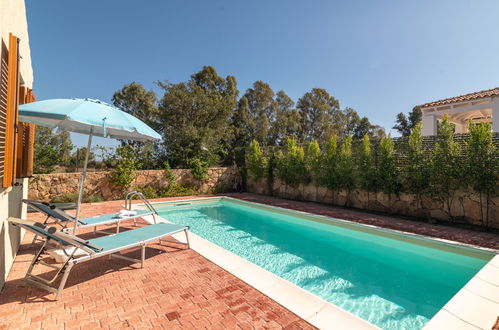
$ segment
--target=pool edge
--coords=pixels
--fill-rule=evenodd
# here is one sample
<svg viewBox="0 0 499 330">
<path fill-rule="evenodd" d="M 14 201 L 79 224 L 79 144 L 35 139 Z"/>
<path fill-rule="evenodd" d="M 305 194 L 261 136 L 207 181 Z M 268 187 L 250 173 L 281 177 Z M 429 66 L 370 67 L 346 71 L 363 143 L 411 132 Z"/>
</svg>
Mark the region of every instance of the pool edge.
<svg viewBox="0 0 499 330">
<path fill-rule="evenodd" d="M 272 273 L 233 253 L 189 231 L 190 248 L 199 254 L 260 292 L 309 323 L 314 326 L 320 329 L 330 328 L 331 324 L 339 324 L 355 329 L 380 329 L 380 328 L 357 316 L 327 301 Z M 185 242 L 185 235 L 174 234 L 173 237 L 180 242 Z M 151 215 L 143 218 L 150 222 L 154 220 Z M 171 223 L 158 215 L 157 218 L 168 223 Z"/>
<path fill-rule="evenodd" d="M 461 248 L 466 249 L 474 249 L 490 253 L 494 255 L 467 284 L 460 289 L 430 320 L 423 329 L 441 329 L 443 325 L 454 325 L 462 329 L 492 328 L 499 316 L 499 297 L 499 251 L 469 244 L 381 227 L 372 225 L 362 224 L 342 219 L 338 219 L 297 210 L 248 201 L 228 196 L 216 196 L 214 197 L 203 197 L 180 200 L 156 202 L 152 204 L 168 204 L 206 200 L 221 200 L 225 199 L 266 208 L 296 213 L 309 217 L 347 225 L 363 229 L 367 228 L 372 232 L 388 231 L 393 235 L 409 236 L 413 240 L 431 241 L 453 249 Z M 356 326 L 363 325 L 368 328 L 377 328 L 376 326 L 337 306 L 322 299 L 266 270 L 227 250 L 194 234 L 189 234 L 205 242 L 201 245 L 205 248 L 213 245 L 212 249 L 219 249 L 224 251 L 222 258 L 205 256 L 206 252 L 198 247 L 193 249 L 198 253 L 261 292 L 311 324 L 319 328 L 323 328 L 332 322 L 340 321 L 342 325 L 351 325 L 350 321 L 362 321 Z M 289 295 L 284 292 L 289 290 L 294 291 L 303 291 L 300 298 L 306 301 L 319 299 L 325 303 L 311 315 L 307 315 L 297 306 L 289 306 Z M 244 266 L 252 268 L 249 272 L 258 271 L 260 277 L 270 276 L 277 277 L 271 287 L 284 283 L 289 285 L 286 290 L 282 290 L 281 294 L 270 291 L 249 278 L 244 279 Z M 234 264 L 230 263 L 224 267 L 224 263 L 231 258 L 236 262 Z M 470 309 L 469 299 L 474 300 L 474 307 Z M 301 305 L 307 305 L 300 300 Z M 342 317 L 346 315 L 346 320 Z M 487 290 L 491 288 L 495 290 Z"/>
</svg>

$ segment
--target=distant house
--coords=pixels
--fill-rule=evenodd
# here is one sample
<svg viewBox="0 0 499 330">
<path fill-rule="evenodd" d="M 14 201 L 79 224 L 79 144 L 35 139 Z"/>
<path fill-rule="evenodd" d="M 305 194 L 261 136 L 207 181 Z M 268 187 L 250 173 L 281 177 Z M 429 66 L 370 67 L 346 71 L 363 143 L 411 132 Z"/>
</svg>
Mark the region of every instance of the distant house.
<svg viewBox="0 0 499 330">
<path fill-rule="evenodd" d="M 420 105 L 423 114 L 422 123 L 423 136 L 436 135 L 438 122 L 443 118 L 444 114 L 448 114 L 450 122 L 455 124 L 455 133 L 467 133 L 468 129 L 469 121 L 476 122 L 491 122 L 494 131 L 499 133 L 499 87 L 495 88 L 444 99 L 427 103 Z"/>
<path fill-rule="evenodd" d="M 27 197 L 28 183 L 27 177 L 32 175 L 33 156 L 34 126 L 17 122 L 19 104 L 35 101 L 31 90 L 33 82 L 33 72 L 31 62 L 26 13 L 24 0 L 0 0 L 0 7 L 0 289 L 4 283 L 18 249 L 23 233 L 18 229 L 5 221 L 9 216 L 26 217 L 26 208 L 20 200 Z"/>
</svg>

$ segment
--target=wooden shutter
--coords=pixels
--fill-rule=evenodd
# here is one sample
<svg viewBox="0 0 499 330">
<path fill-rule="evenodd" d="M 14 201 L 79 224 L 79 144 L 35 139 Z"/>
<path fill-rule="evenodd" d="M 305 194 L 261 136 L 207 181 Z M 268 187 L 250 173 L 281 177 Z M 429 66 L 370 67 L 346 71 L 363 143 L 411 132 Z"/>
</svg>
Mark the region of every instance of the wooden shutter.
<svg viewBox="0 0 499 330">
<path fill-rule="evenodd" d="M 5 144 L 3 183 L 3 188 L 12 186 L 16 176 L 15 172 L 16 170 L 16 137 L 18 108 L 19 86 L 19 62 L 18 45 L 19 39 L 10 33 L 9 38 L 8 65 L 7 99 L 5 126 Z"/>
<path fill-rule="evenodd" d="M 3 185 L 3 179 L 5 171 L 5 147 L 6 125 L 7 103 L 7 97 L 8 75 L 8 51 L 6 45 L 1 41 L 0 66 L 0 187 L 4 186 Z"/>
<path fill-rule="evenodd" d="M 34 144 L 35 125 L 21 122 L 18 127 L 17 142 L 17 177 L 20 178 L 31 177 L 33 173 Z M 33 102 L 35 101 L 35 97 L 31 89 L 24 87 L 19 87 L 19 104 L 23 104 Z"/>
</svg>

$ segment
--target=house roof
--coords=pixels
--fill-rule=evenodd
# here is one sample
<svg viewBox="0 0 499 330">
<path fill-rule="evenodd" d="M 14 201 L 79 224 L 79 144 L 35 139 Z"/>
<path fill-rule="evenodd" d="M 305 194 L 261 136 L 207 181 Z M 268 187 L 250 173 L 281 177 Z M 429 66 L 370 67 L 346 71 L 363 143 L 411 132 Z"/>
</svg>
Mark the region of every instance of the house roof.
<svg viewBox="0 0 499 330">
<path fill-rule="evenodd" d="M 430 102 L 420 105 L 421 108 L 426 108 L 436 106 L 444 105 L 458 102 L 462 102 L 469 101 L 482 98 L 489 97 L 499 96 L 499 87 L 480 91 L 444 99 Z"/>
</svg>

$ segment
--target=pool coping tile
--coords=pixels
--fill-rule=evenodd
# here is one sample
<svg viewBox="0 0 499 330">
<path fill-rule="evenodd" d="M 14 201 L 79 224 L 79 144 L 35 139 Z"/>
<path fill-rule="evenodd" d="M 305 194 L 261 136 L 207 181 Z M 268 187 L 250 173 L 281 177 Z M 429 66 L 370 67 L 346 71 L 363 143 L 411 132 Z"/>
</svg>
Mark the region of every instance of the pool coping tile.
<svg viewBox="0 0 499 330">
<path fill-rule="evenodd" d="M 476 330 L 480 328 L 466 322 L 447 311 L 442 308 L 424 327 L 425 330 L 440 330 L 444 329 L 463 330 Z"/>
<path fill-rule="evenodd" d="M 484 298 L 467 290 L 461 290 L 458 294 L 453 297 L 444 307 L 443 309 L 464 321 L 473 325 L 481 329 L 492 329 L 496 321 L 499 310 L 499 304 Z"/>
<path fill-rule="evenodd" d="M 332 304 L 240 257 L 199 236 L 189 232 L 189 237 L 192 249 L 226 270 L 269 297 L 318 328 L 327 328 L 333 323 L 341 322 L 342 325 L 352 328 L 377 328 L 376 326 Z M 475 246 L 469 244 L 458 242 L 390 229 L 370 225 L 362 224 L 362 226 L 400 233 L 466 248 L 473 248 L 497 254 L 425 325 L 424 329 L 440 329 L 444 328 L 463 329 L 491 329 L 499 316 L 499 255 L 496 250 Z M 233 197 L 219 196 L 221 197 L 199 198 L 191 199 L 199 201 L 201 199 L 209 200 L 225 198 L 251 204 L 269 205 L 237 199 Z M 269 206 L 273 208 L 287 210 L 307 215 L 328 218 L 328 217 L 281 207 Z M 174 238 L 185 242 L 185 236 L 178 235 Z M 351 221 L 331 218 L 343 222 L 351 223 Z M 168 221 L 158 216 L 162 221 Z M 153 220 L 151 215 L 149 221 Z"/>
<path fill-rule="evenodd" d="M 240 279 L 308 322 L 313 325 L 321 329 L 330 327 L 332 323 L 341 322 L 342 326 L 351 326 L 357 329 L 379 329 L 379 328 L 349 312 L 342 309 L 316 296 L 288 281 L 205 239 L 189 231 L 190 248 L 204 257 Z M 185 235 L 179 233 L 171 236 L 182 242 L 185 242 Z M 143 219 L 152 223 L 153 218 L 150 216 Z M 155 216 L 161 221 L 170 222 L 159 216 Z"/>
</svg>

